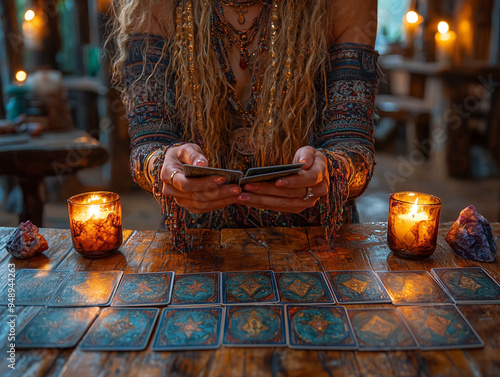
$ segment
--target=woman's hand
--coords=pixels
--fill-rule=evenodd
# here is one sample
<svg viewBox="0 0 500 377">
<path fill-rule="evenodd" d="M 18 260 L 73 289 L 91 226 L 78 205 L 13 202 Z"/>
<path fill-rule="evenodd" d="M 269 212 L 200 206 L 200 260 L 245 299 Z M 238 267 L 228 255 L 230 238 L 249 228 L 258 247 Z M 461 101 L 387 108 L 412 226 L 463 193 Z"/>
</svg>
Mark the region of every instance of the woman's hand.
<svg viewBox="0 0 500 377">
<path fill-rule="evenodd" d="M 189 164 L 199 166 L 207 166 L 208 162 L 201 149 L 197 144 L 185 144 L 178 147 L 172 147 L 167 151 L 161 173 L 161 178 L 163 182 L 163 194 L 174 197 L 177 204 L 194 213 L 203 213 L 216 210 L 237 202 L 237 195 L 241 193 L 241 188 L 237 185 L 233 184 L 221 186 L 225 183 L 225 178 L 221 176 L 212 176 L 196 178 L 186 178 L 183 172 L 183 164 Z"/>
<path fill-rule="evenodd" d="M 238 202 L 247 206 L 283 212 L 299 213 L 306 209 L 314 206 L 319 198 L 328 194 L 329 180 L 327 165 L 327 160 L 324 154 L 309 146 L 298 149 L 294 156 L 293 163 L 304 162 L 305 164 L 299 173 L 279 179 L 275 182 L 262 182 L 247 184 L 243 187 L 245 191 L 238 196 Z M 306 199 L 309 191 L 313 196 Z"/>
</svg>

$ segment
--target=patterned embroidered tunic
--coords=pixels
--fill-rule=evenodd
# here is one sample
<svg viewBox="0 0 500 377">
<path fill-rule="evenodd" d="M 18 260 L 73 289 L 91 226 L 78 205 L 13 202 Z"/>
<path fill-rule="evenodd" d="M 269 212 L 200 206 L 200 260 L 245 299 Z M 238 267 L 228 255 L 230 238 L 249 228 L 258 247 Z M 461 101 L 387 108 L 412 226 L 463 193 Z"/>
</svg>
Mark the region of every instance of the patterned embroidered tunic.
<svg viewBox="0 0 500 377">
<path fill-rule="evenodd" d="M 330 176 L 337 175 L 343 179 L 331 179 L 329 195 L 317 203 L 316 207 L 308 209 L 297 215 L 257 209 L 238 204 L 234 204 L 220 210 L 200 215 L 191 214 L 180 208 L 171 209 L 168 213 L 176 212 L 188 227 L 199 227 L 217 229 L 228 227 L 242 227 L 297 226 L 316 225 L 333 226 L 328 235 L 331 242 L 343 208 L 343 222 L 357 222 L 356 213 L 353 200 L 363 193 L 372 175 L 374 164 L 373 129 L 374 99 L 378 76 L 376 61 L 378 55 L 369 45 L 349 44 L 337 44 L 329 50 L 331 67 L 327 74 L 326 93 L 322 92 L 318 106 L 317 132 L 313 135 L 312 146 L 322 151 L 327 157 Z M 170 55 L 165 42 L 161 37 L 149 34 L 132 34 L 128 44 L 128 58 L 125 64 L 125 88 L 123 96 L 128 115 L 131 144 L 131 170 L 135 182 L 148 191 L 152 190 L 143 172 L 146 157 L 154 150 L 182 141 L 184 127 L 176 117 L 175 104 L 175 77 L 164 78 L 170 62 Z M 175 201 L 170 201 L 169 206 L 176 206 Z M 162 56 L 164 48 L 167 52 Z"/>
</svg>

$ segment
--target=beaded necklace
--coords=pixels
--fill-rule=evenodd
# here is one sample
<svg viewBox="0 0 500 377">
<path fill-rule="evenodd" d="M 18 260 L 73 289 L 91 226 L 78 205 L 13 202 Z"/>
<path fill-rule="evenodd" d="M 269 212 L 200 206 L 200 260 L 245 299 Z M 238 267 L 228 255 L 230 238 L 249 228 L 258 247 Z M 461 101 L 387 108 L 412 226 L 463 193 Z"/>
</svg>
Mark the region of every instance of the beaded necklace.
<svg viewBox="0 0 500 377">
<path fill-rule="evenodd" d="M 256 5 L 262 1 L 260 0 L 237 0 L 233 1 L 229 0 L 221 0 L 221 3 L 225 5 L 233 8 L 238 15 L 238 23 L 242 25 L 246 23 L 245 15 L 247 12 L 249 7 Z"/>
<path fill-rule="evenodd" d="M 249 58 L 248 47 L 253 41 L 259 29 L 259 25 L 261 24 L 264 6 L 261 7 L 257 16 L 251 23 L 247 29 L 236 29 L 224 16 L 221 3 L 215 3 L 214 12 L 215 17 L 214 21 L 214 25 L 217 30 L 219 35 L 225 40 L 230 50 L 234 44 L 240 48 L 240 60 L 239 65 L 241 69 L 246 69 L 248 66 Z"/>
</svg>

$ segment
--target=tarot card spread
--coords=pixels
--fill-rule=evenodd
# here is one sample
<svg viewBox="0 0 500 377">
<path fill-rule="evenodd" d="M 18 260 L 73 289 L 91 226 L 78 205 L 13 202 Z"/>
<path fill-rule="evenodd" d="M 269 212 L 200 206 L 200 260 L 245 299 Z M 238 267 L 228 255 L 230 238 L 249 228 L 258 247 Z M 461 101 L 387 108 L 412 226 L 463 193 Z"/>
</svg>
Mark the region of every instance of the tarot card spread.
<svg viewBox="0 0 500 377">
<path fill-rule="evenodd" d="M 500 303 L 500 287 L 496 281 L 491 278 L 482 268 L 439 268 L 437 269 L 432 269 L 432 273 L 436 276 L 446 289 L 451 295 L 456 304 L 461 304 Z"/>
<path fill-rule="evenodd" d="M 172 294 L 172 298 L 170 306 L 193 305 L 217 305 L 221 303 L 220 292 L 220 272 L 216 272 L 214 273 L 201 273 L 177 275 L 175 277 L 174 286 Z"/>
<path fill-rule="evenodd" d="M 15 288 L 16 292 L 15 301 L 16 305 L 46 305 L 60 284 L 68 273 L 68 271 L 59 271 L 31 270 L 20 270 L 16 276 L 16 284 Z M 3 297 L 6 298 L 8 294 L 4 293 Z"/>
<path fill-rule="evenodd" d="M 223 308 L 205 307 L 203 308 L 192 308 L 164 309 L 161 318 L 152 348 L 154 351 L 165 351 L 195 349 L 214 349 L 220 347 L 221 325 L 223 314 Z"/>
<path fill-rule="evenodd" d="M 459 311 L 452 305 L 443 305 L 441 306 L 408 306 L 398 307 L 398 311 L 401 313 L 420 346 L 424 350 L 466 348 L 479 348 L 484 346 L 483 342 Z"/>
<path fill-rule="evenodd" d="M 287 310 L 289 347 L 301 349 L 329 349 L 333 350 L 346 349 L 357 349 L 357 345 L 345 308 L 332 306 L 301 306 L 287 305 L 286 310 Z"/>
<path fill-rule="evenodd" d="M 148 309 L 136 308 L 103 308 L 98 317 L 84 338 L 81 345 L 81 349 L 85 351 L 139 351 L 145 349 L 151 334 L 155 322 L 160 309 L 152 308 Z"/>
<path fill-rule="evenodd" d="M 170 301 L 171 294 L 173 283 L 173 272 L 162 272 L 158 273 L 125 274 L 117 290 L 112 302 L 111 306 L 140 306 L 167 305 Z"/>
<path fill-rule="evenodd" d="M 348 310 L 348 314 L 355 332 L 360 350 L 364 351 L 379 350 L 383 351 L 396 350 L 407 350 L 418 349 L 418 345 L 413 338 L 408 329 L 400 317 L 396 309 L 360 309 L 356 310 Z"/>
<path fill-rule="evenodd" d="M 329 290 L 325 280 L 321 272 L 283 272 L 281 273 L 275 273 L 275 275 L 280 295 L 281 302 L 292 303 L 334 303 L 334 300 Z"/>
<path fill-rule="evenodd" d="M 424 271 L 392 271 L 390 272 L 377 272 L 392 300 L 395 305 L 414 305 L 423 303 L 433 305 L 453 303 L 451 299 L 448 295 L 432 278 L 428 272 Z"/>
<path fill-rule="evenodd" d="M 70 348 L 75 346 L 78 342 L 99 311 L 99 307 L 87 307 L 85 308 L 44 308 L 31 320 L 27 324 L 21 331 L 17 339 L 16 345 L 20 348 Z"/>
<path fill-rule="evenodd" d="M 122 271 L 93 272 L 73 272 L 68 275 L 48 304 L 50 306 L 104 306 L 108 304 L 113 293 L 122 275 Z"/>
<path fill-rule="evenodd" d="M 222 284 L 224 289 L 223 294 L 223 304 L 274 303 L 279 301 L 274 275 L 273 271 L 256 271 L 254 272 L 226 272 L 222 274 Z"/>
<path fill-rule="evenodd" d="M 286 340 L 284 310 L 282 306 L 230 306 L 226 308 L 226 315 L 224 327 L 223 345 L 228 346 L 241 347 L 286 346 Z"/>
<path fill-rule="evenodd" d="M 374 272 L 370 270 L 364 271 L 335 271 L 327 272 L 326 274 L 330 282 L 334 294 L 338 302 L 344 304 L 367 303 L 389 303 L 391 300 L 385 289 Z"/>
</svg>

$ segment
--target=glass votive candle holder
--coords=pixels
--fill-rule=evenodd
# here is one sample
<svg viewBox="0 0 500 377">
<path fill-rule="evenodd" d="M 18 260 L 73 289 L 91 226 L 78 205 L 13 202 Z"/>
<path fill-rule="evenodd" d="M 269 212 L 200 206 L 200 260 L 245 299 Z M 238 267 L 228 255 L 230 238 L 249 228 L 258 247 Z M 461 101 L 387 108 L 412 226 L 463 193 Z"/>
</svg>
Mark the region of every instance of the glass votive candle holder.
<svg viewBox="0 0 500 377">
<path fill-rule="evenodd" d="M 435 251 L 439 225 L 439 221 L 441 206 L 441 200 L 435 196 L 423 193 L 413 192 L 399 192 L 391 194 L 389 208 L 387 241 L 390 248 L 395 254 L 401 257 L 411 259 L 421 259 L 432 255 Z"/>
<path fill-rule="evenodd" d="M 122 230 L 122 219 L 120 199 L 119 195 L 115 193 L 102 191 L 97 191 L 75 195 L 68 199 L 68 208 L 73 245 L 76 251 L 85 257 L 96 258 L 104 257 L 114 252 L 121 246 L 123 237 Z"/>
</svg>

